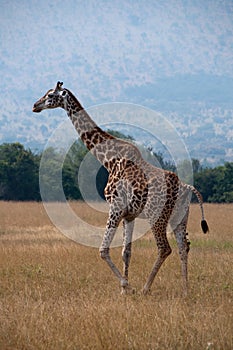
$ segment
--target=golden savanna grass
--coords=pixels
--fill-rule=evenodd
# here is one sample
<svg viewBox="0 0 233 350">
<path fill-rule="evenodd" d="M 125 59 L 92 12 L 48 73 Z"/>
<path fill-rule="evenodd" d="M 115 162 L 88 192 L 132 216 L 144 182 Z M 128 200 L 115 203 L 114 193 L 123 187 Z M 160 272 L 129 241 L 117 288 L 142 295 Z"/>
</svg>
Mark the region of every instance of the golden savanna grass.
<svg viewBox="0 0 233 350">
<path fill-rule="evenodd" d="M 46 214 L 41 203 L 12 203 L 0 202 L 0 349 L 6 350 L 29 349 L 37 350 L 44 349 L 67 349 L 71 350 L 84 349 L 203 349 L 229 350 L 233 348 L 233 222 L 232 217 L 233 205 L 204 205 L 210 231 L 209 235 L 202 235 L 200 227 L 200 211 L 198 205 L 192 205 L 188 227 L 191 249 L 189 256 L 189 272 L 190 290 L 187 299 L 182 298 L 182 284 L 179 259 L 175 242 L 172 235 L 169 239 L 174 252 L 161 269 L 153 284 L 151 294 L 143 297 L 140 291 L 150 271 L 157 254 L 155 244 L 150 234 L 134 242 L 132 259 L 130 269 L 130 283 L 137 290 L 133 295 L 121 296 L 119 284 L 104 262 L 99 258 L 98 249 L 81 246 L 63 236 L 52 224 Z M 98 215 L 83 203 L 72 203 L 73 208 L 81 214 L 84 220 L 100 225 L 106 220 L 106 215 Z M 117 265 L 121 266 L 121 248 L 115 248 L 110 252 Z"/>
</svg>

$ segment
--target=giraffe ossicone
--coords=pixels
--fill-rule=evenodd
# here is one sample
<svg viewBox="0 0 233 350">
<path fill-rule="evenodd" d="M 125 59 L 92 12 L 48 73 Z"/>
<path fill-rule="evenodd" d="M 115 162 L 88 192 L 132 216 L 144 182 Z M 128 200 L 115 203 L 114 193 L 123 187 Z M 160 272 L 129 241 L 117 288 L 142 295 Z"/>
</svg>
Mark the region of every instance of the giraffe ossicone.
<svg viewBox="0 0 233 350">
<path fill-rule="evenodd" d="M 164 261 L 172 253 L 167 237 L 166 229 L 169 221 L 175 222 L 174 231 L 180 254 L 184 293 L 187 293 L 188 283 L 188 276 L 187 267 L 189 247 L 186 230 L 189 210 L 189 195 L 192 191 L 197 197 L 201 210 L 201 226 L 204 233 L 208 232 L 208 226 L 204 216 L 203 203 L 201 195 L 193 186 L 183 183 L 176 174 L 156 167 L 145 161 L 137 147 L 131 143 L 114 137 L 96 125 L 90 116 L 70 90 L 63 88 L 63 82 L 57 82 L 56 88 L 48 90 L 33 106 L 33 111 L 38 113 L 45 109 L 51 109 L 60 107 L 66 110 L 67 114 L 83 142 L 90 151 L 108 171 L 109 175 L 107 185 L 105 189 L 105 198 L 109 205 L 109 214 L 104 235 L 100 249 L 100 255 L 106 262 L 119 281 L 123 292 L 128 291 L 128 273 L 131 255 L 131 246 L 135 219 L 142 214 L 147 218 L 157 244 L 158 255 L 151 272 L 143 289 L 144 294 L 148 293 L 156 275 Z M 110 247 L 117 229 L 121 221 L 123 221 L 123 247 L 122 251 L 123 267 L 123 273 L 121 273 L 112 260 L 109 253 Z M 182 219 L 176 222 L 181 206 L 184 212 Z"/>
</svg>

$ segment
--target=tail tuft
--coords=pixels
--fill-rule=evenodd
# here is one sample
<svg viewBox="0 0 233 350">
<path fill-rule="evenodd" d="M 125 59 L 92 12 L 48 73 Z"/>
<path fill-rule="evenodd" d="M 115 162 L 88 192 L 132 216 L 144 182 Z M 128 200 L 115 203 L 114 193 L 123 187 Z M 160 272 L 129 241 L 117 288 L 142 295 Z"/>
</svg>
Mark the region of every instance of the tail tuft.
<svg viewBox="0 0 233 350">
<path fill-rule="evenodd" d="M 202 220 L 201 222 L 201 226 L 204 233 L 207 233 L 209 230 L 208 224 L 207 224 L 206 220 Z"/>
</svg>

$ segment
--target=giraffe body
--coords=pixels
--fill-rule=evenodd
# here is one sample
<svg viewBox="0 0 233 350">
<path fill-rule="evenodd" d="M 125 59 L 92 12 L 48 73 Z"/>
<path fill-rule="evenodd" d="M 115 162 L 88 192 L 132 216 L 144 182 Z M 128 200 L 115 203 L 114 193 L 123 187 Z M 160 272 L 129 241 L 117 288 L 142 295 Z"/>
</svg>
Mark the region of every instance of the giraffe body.
<svg viewBox="0 0 233 350">
<path fill-rule="evenodd" d="M 69 117 L 85 145 L 109 172 L 108 182 L 105 189 L 105 197 L 109 205 L 109 215 L 104 236 L 100 249 L 100 255 L 107 263 L 120 282 L 123 294 L 129 290 L 128 279 L 128 272 L 131 255 L 131 244 L 135 218 L 141 214 L 148 219 L 151 229 L 155 238 L 158 250 L 158 255 L 151 272 L 143 289 L 144 295 L 148 292 L 159 269 L 171 252 L 171 248 L 167 239 L 166 231 L 169 220 L 174 223 L 173 228 L 179 250 L 183 280 L 184 293 L 187 293 L 187 264 L 189 248 L 189 244 L 186 231 L 189 207 L 189 200 L 188 196 L 191 191 L 197 196 L 201 208 L 202 218 L 202 228 L 204 232 L 208 232 L 208 226 L 204 218 L 204 214 L 201 195 L 194 187 L 181 182 L 175 173 L 157 168 L 145 161 L 137 147 L 130 143 L 116 138 L 99 128 L 84 109 L 74 95 L 67 89 L 62 88 L 62 83 L 58 82 L 55 89 L 51 89 L 40 99 L 34 104 L 33 111 L 40 112 L 44 109 L 61 107 L 66 110 Z M 122 251 L 123 267 L 123 275 L 112 261 L 109 253 L 109 249 L 117 229 L 121 221 L 123 221 L 123 247 Z M 183 215 L 179 215 L 181 204 L 183 209 Z"/>
</svg>

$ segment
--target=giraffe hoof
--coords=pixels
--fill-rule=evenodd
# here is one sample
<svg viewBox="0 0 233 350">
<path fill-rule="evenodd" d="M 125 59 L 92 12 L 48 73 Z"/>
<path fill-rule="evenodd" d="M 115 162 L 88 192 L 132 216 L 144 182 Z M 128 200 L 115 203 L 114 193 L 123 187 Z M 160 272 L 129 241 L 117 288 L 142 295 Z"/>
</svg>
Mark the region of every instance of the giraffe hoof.
<svg viewBox="0 0 233 350">
<path fill-rule="evenodd" d="M 121 279 L 121 287 L 124 288 L 128 287 L 128 280 L 126 279 Z"/>
<path fill-rule="evenodd" d="M 122 287 L 121 291 L 121 295 L 131 295 L 136 293 L 136 292 L 135 288 L 130 287 L 132 286 L 127 285 L 126 287 Z"/>
<path fill-rule="evenodd" d="M 151 290 L 146 288 L 143 288 L 142 293 L 144 295 L 146 295 L 150 294 Z"/>
</svg>

